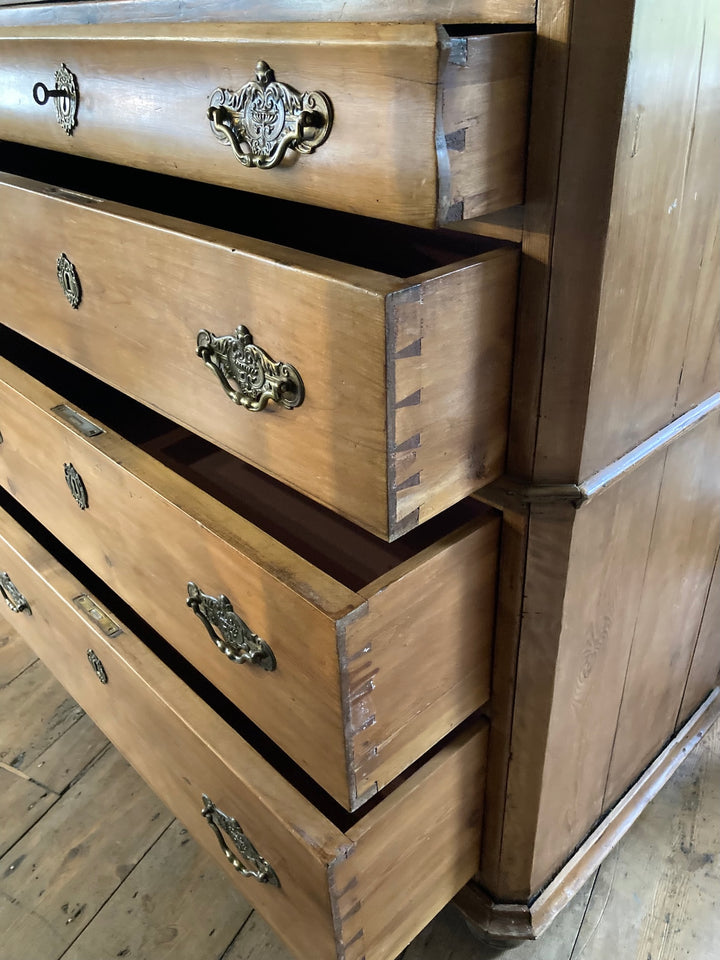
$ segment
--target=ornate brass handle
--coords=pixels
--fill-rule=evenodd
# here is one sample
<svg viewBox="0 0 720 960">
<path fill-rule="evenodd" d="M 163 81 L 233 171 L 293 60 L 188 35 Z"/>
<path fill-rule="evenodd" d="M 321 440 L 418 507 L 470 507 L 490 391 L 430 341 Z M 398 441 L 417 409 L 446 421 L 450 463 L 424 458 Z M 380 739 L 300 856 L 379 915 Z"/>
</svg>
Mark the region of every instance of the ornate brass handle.
<svg viewBox="0 0 720 960">
<path fill-rule="evenodd" d="M 48 103 L 50 99 L 54 100 L 57 122 L 65 130 L 66 134 L 71 135 L 77 123 L 77 114 L 79 98 L 78 84 L 77 79 L 64 63 L 54 72 L 55 88 L 49 89 L 43 82 L 37 82 L 33 87 L 33 98 L 38 105 L 43 106 Z"/>
<path fill-rule="evenodd" d="M 231 602 L 222 594 L 216 597 L 205 594 L 195 583 L 189 581 L 187 604 L 203 623 L 211 638 L 220 651 L 232 661 L 239 664 L 246 663 L 254 664 L 269 672 L 276 669 L 276 659 L 269 645 L 249 629 L 248 625 L 234 612 Z M 219 636 L 212 627 L 217 626 L 222 636 Z"/>
<path fill-rule="evenodd" d="M 301 93 L 289 85 L 276 81 L 274 72 L 264 60 L 256 64 L 256 79 L 247 83 L 236 91 L 218 87 L 211 93 L 208 115 L 212 132 L 221 142 L 232 147 L 235 156 L 243 166 L 270 169 L 281 163 L 289 148 L 301 154 L 310 154 L 328 138 L 332 127 L 333 117 L 332 105 L 327 95 L 319 91 Z"/>
<path fill-rule="evenodd" d="M 20 613 L 26 610 L 30 615 L 32 612 L 27 600 L 13 583 L 7 572 L 0 572 L 0 593 L 13 613 Z"/>
<path fill-rule="evenodd" d="M 206 819 L 216 836 L 223 852 L 233 868 L 243 876 L 254 879 L 261 883 L 266 883 L 276 887 L 281 887 L 276 873 L 266 860 L 262 857 L 234 818 L 228 816 L 218 809 L 209 797 L 203 793 L 202 798 L 203 803 L 202 816 Z M 223 832 L 227 834 L 245 863 L 234 854 L 226 842 Z M 252 864 L 249 868 L 246 864 Z"/>
<path fill-rule="evenodd" d="M 219 337 L 207 330 L 200 330 L 197 336 L 197 354 L 216 375 L 228 397 L 235 403 L 253 412 L 262 411 L 270 399 L 288 409 L 292 409 L 302 404 L 305 395 L 303 382 L 297 369 L 291 365 L 282 361 L 276 362 L 261 348 L 255 344 L 249 330 L 242 325 L 236 328 L 234 334 Z"/>
</svg>

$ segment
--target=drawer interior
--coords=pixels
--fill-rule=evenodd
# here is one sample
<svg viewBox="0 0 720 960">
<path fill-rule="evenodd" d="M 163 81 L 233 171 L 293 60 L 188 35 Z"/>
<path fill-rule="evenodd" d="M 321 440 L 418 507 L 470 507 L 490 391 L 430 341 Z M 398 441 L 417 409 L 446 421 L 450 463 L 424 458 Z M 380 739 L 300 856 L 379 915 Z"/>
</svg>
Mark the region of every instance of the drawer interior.
<svg viewBox="0 0 720 960">
<path fill-rule="evenodd" d="M 294 954 L 304 960 L 391 960 L 472 875 L 479 861 L 487 723 L 479 716 L 429 755 L 394 787 L 353 816 L 335 808 L 267 744 L 257 740 L 242 716 L 222 702 L 212 690 L 208 702 L 191 687 L 192 673 L 171 669 L 149 647 L 145 627 L 114 598 L 21 510 L 3 511 L 7 498 L 0 493 L 0 569 L 11 571 L 27 607 L 12 616 L 19 632 L 141 775 L 287 942 Z M 255 850 L 275 872 L 276 883 L 259 883 L 240 875 L 229 864 L 227 836 L 233 839 L 237 829 L 247 831 Z M 207 805 L 242 819 L 234 828 L 220 812 L 222 850 L 205 821 Z M 256 861 L 243 843 L 240 856 Z"/>
<path fill-rule="evenodd" d="M 489 514 L 488 508 L 473 499 L 464 500 L 391 543 L 385 542 L 187 430 L 175 424 L 9 329 L 0 327 L 0 351 L 9 360 L 154 457 L 351 590 L 358 591 L 367 588 L 401 564 L 413 558 L 449 532 L 474 519 Z"/>
<path fill-rule="evenodd" d="M 448 737 L 436 744 L 421 758 L 409 766 L 387 787 L 368 799 L 359 810 L 349 811 L 333 798 L 231 701 L 124 601 L 8 493 L 0 487 L 0 509 L 11 517 L 96 598 L 107 612 L 120 621 L 179 678 L 295 788 L 307 800 L 338 829 L 345 832 L 360 822 L 431 758 L 441 751 L 448 740 L 461 735 L 463 730 L 476 726 L 482 710 L 468 718 Z"/>
<path fill-rule="evenodd" d="M 502 241 L 447 229 L 427 230 L 153 173 L 7 142 L 0 142 L 1 165 L 5 172 L 53 184 L 58 188 L 132 206 L 273 243 L 398 278 L 404 279 L 457 263 L 505 245 Z"/>
</svg>

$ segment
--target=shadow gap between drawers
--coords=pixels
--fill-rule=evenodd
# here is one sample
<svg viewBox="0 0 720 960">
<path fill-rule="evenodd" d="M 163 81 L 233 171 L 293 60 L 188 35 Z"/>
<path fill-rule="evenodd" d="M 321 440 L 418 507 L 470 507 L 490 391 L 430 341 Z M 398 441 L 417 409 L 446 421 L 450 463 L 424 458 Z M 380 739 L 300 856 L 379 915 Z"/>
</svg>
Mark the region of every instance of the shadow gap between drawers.
<svg viewBox="0 0 720 960">
<path fill-rule="evenodd" d="M 99 601 L 103 609 L 135 635 L 197 695 L 206 703 L 310 802 L 341 831 L 346 832 L 363 818 L 430 759 L 442 750 L 449 740 L 460 736 L 463 731 L 474 724 L 483 711 L 478 710 L 464 721 L 420 758 L 409 766 L 387 786 L 369 799 L 353 813 L 343 807 L 321 787 L 271 739 L 181 655 L 159 634 L 43 526 L 4 489 L 0 486 L 0 510 L 6 512 L 34 538 Z"/>
<path fill-rule="evenodd" d="M 361 590 L 435 543 L 449 532 L 490 511 L 474 499 L 463 500 L 389 544 L 190 431 L 179 426 L 10 329 L 0 325 L 0 354 L 95 419 L 109 427 L 175 472 L 353 591 Z"/>
<path fill-rule="evenodd" d="M 404 279 L 447 266 L 506 245 L 503 241 L 448 229 L 428 230 L 187 180 L 8 142 L 0 140 L 0 167 L 2 171 L 58 187 L 220 229 Z"/>
</svg>

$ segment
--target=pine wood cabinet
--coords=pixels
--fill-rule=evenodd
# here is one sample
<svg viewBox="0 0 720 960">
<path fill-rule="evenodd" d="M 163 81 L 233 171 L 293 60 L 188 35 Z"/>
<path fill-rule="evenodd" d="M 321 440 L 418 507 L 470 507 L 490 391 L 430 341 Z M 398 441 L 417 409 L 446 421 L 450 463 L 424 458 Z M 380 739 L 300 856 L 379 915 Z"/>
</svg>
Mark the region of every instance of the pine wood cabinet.
<svg viewBox="0 0 720 960">
<path fill-rule="evenodd" d="M 28 4 L 0 2 L 0 487 L 0 587 L 21 633 L 302 960 L 392 960 L 450 898 L 492 938 L 538 937 L 720 713 L 720 250 L 720 10 L 712 1 L 468 0 L 458 3 L 292 0 L 107 0 Z"/>
</svg>

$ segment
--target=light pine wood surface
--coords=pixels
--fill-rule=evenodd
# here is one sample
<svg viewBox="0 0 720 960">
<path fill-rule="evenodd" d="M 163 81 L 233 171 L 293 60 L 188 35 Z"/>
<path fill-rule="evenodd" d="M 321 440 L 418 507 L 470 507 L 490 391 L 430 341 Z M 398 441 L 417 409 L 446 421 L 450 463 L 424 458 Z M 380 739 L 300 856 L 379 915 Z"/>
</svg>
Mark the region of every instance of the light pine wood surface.
<svg viewBox="0 0 720 960">
<path fill-rule="evenodd" d="M 11 630 L 0 620 L 0 783 L 4 812 L 0 827 L 0 927 L 4 932 L 3 960 L 96 960 L 118 957 L 136 960 L 292 960 L 291 955 L 213 863 L 107 742 Z M 720 807 L 720 726 L 714 727 L 545 936 L 505 954 L 474 939 L 456 910 L 449 906 L 401 954 L 402 960 L 573 960 L 714 960 L 720 929 L 720 845 L 717 826 Z M 32 857 L 33 871 L 21 870 L 27 857 Z"/>
</svg>

